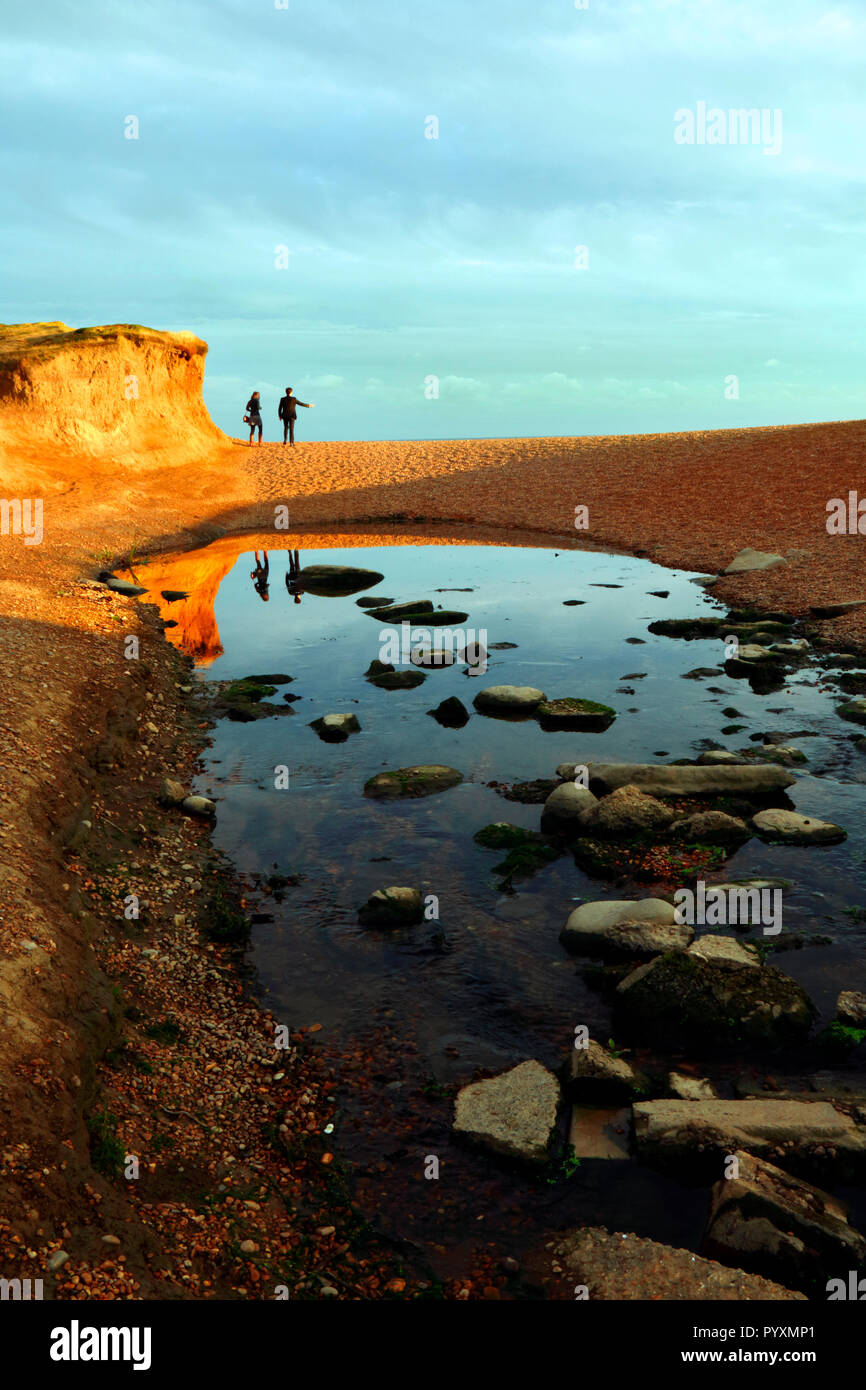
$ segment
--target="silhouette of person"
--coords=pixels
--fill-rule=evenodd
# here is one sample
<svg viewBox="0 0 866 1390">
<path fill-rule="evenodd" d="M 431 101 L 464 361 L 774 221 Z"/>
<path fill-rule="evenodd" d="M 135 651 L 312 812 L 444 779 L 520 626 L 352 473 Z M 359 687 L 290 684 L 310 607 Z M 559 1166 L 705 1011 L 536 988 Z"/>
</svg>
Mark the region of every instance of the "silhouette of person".
<svg viewBox="0 0 866 1390">
<path fill-rule="evenodd" d="M 247 418 L 250 425 L 250 435 L 249 442 L 252 446 L 254 430 L 258 429 L 258 443 L 261 444 L 262 440 L 262 419 L 261 414 L 260 393 L 254 390 L 246 406 Z"/>
<path fill-rule="evenodd" d="M 285 577 L 285 583 L 289 595 L 294 597 L 294 602 L 298 605 L 301 601 L 301 594 L 304 592 L 300 574 L 299 551 L 289 551 L 289 569 Z"/>
<path fill-rule="evenodd" d="M 263 550 L 263 562 L 259 561 L 257 549 L 254 553 L 256 565 L 250 576 L 253 581 L 255 590 L 264 601 L 269 601 L 268 585 L 269 563 L 267 550 Z"/>
<path fill-rule="evenodd" d="M 279 419 L 283 422 L 284 432 L 284 446 L 288 437 L 290 445 L 294 447 L 294 427 L 296 416 L 296 407 L 300 406 L 304 408 L 314 408 L 313 403 L 304 403 L 292 394 L 292 386 L 287 386 L 285 396 L 279 401 L 278 413 Z"/>
</svg>

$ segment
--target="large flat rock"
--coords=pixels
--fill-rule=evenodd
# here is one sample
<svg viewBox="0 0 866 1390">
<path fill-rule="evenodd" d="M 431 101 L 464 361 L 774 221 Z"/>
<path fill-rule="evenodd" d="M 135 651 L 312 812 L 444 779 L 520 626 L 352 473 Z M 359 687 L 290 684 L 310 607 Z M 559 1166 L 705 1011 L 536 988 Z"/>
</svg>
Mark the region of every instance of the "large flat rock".
<svg viewBox="0 0 866 1390">
<path fill-rule="evenodd" d="M 741 1149 L 771 1162 L 855 1174 L 866 1172 L 866 1132 L 850 1117 L 827 1102 L 766 1099 L 739 1100 L 660 1100 L 635 1103 L 633 1108 L 635 1144 L 639 1158 L 662 1168 L 691 1173 L 694 1179 L 699 1163 L 715 1166 L 717 1178 L 722 1171 L 723 1157 Z"/>
<path fill-rule="evenodd" d="M 691 1252 L 630 1234 L 589 1227 L 559 1234 L 529 1256 L 525 1263 L 526 1282 L 543 1290 L 547 1299 L 574 1302 L 577 1290 L 590 1300 L 612 1301 L 669 1300 L 727 1301 L 802 1300 L 805 1296 L 766 1279 L 729 1268 Z"/>
<path fill-rule="evenodd" d="M 797 780 L 786 768 L 770 765 L 687 765 L 611 763 L 593 762 L 588 765 L 590 789 L 603 795 L 626 785 L 638 786 L 645 793 L 656 796 L 671 795 L 697 796 L 730 794 L 736 796 L 759 796 L 786 789 Z M 564 763 L 557 767 L 557 776 L 573 781 L 576 768 L 582 764 Z"/>
</svg>

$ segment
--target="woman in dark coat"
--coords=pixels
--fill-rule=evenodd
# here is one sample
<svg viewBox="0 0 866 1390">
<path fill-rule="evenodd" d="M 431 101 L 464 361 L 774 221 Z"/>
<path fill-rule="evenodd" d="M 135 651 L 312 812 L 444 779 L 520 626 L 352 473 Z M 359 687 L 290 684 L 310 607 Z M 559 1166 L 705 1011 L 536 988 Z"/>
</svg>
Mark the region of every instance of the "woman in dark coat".
<svg viewBox="0 0 866 1390">
<path fill-rule="evenodd" d="M 260 392 L 254 391 L 246 406 L 246 414 L 250 427 L 250 435 L 249 442 L 252 446 L 254 430 L 258 429 L 258 443 L 261 444 L 262 440 L 262 423 L 260 399 Z"/>
</svg>

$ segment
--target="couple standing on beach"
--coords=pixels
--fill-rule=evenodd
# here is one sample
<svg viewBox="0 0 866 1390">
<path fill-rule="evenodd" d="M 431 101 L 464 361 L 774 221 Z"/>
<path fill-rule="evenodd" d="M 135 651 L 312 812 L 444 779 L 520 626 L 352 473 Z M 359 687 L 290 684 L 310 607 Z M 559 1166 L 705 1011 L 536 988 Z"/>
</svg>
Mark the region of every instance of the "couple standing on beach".
<svg viewBox="0 0 866 1390">
<path fill-rule="evenodd" d="M 292 394 L 292 387 L 289 386 L 279 404 L 278 417 L 283 422 L 284 432 L 283 444 L 288 441 L 294 447 L 294 427 L 297 405 L 306 408 L 314 408 L 313 404 L 302 402 Z M 262 424 L 260 395 L 259 391 L 254 391 L 246 406 L 244 422 L 250 424 L 250 435 L 249 442 L 252 446 L 254 432 L 258 429 L 258 444 L 262 443 Z"/>
</svg>

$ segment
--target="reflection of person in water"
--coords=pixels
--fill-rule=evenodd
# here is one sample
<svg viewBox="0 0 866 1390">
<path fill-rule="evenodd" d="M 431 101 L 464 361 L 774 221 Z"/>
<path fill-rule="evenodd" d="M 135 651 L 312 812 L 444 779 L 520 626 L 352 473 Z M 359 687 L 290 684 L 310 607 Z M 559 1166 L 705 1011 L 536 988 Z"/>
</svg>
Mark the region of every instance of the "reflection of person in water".
<svg viewBox="0 0 866 1390">
<path fill-rule="evenodd" d="M 268 589 L 269 564 L 267 551 L 263 549 L 263 562 L 259 561 L 258 550 L 254 552 L 256 567 L 250 574 L 255 589 L 264 602 L 269 600 Z"/>
<path fill-rule="evenodd" d="M 289 551 L 289 569 L 285 577 L 285 581 L 288 593 L 293 596 L 296 604 L 300 604 L 303 588 L 300 572 L 299 551 Z"/>
</svg>

